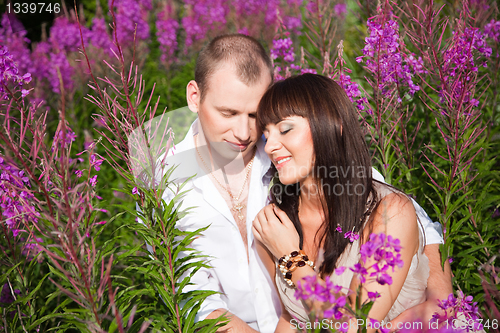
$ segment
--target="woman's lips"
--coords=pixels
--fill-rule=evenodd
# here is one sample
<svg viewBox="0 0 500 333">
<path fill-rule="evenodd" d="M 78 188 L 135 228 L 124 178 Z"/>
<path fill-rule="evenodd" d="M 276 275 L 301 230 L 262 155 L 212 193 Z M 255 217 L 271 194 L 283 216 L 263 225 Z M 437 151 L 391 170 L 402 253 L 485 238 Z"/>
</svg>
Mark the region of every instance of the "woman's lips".
<svg viewBox="0 0 500 333">
<path fill-rule="evenodd" d="M 277 159 L 279 160 L 276 160 L 274 164 L 275 164 L 276 169 L 280 169 L 291 160 L 291 156 L 288 156 L 288 157 Z"/>
</svg>

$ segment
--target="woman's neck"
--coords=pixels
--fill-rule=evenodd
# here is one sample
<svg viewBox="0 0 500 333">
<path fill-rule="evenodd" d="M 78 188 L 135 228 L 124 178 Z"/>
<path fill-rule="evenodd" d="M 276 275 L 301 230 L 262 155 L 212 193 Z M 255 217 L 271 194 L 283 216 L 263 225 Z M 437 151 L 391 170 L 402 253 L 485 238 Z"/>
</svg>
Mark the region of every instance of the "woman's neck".
<svg viewBox="0 0 500 333">
<path fill-rule="evenodd" d="M 324 200 L 322 193 L 322 189 L 318 187 L 318 185 L 313 181 L 308 179 L 300 184 L 300 189 L 299 208 L 302 208 L 302 210 L 322 211 L 323 209 L 322 201 Z"/>
</svg>

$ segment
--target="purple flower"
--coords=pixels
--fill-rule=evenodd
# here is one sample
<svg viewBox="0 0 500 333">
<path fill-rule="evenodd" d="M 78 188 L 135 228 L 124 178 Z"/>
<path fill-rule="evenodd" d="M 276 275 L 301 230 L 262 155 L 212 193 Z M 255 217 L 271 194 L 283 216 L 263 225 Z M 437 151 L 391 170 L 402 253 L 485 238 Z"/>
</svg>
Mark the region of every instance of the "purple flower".
<svg viewBox="0 0 500 333">
<path fill-rule="evenodd" d="M 467 332 L 475 330 L 481 330 L 482 326 L 479 320 L 480 317 L 477 302 L 473 302 L 473 296 L 468 296 L 464 297 L 463 293 L 459 290 L 457 299 L 451 293 L 446 300 L 438 300 L 438 305 L 444 312 L 441 314 L 437 312 L 433 314 L 432 321 L 448 321 L 449 324 L 453 324 L 457 320 L 461 322 L 460 316 L 464 319 L 463 323 L 465 324 Z"/>
<path fill-rule="evenodd" d="M 77 177 L 78 178 L 82 177 L 82 170 L 76 170 L 75 173 Z"/>
<path fill-rule="evenodd" d="M 42 251 L 42 247 L 37 244 L 43 242 L 43 238 L 36 238 L 36 240 L 32 240 L 28 241 L 24 244 L 22 254 L 26 256 L 33 257 Z"/>
<path fill-rule="evenodd" d="M 368 275 L 368 271 L 366 269 L 361 263 L 357 263 L 351 268 L 350 269 L 356 274 L 357 274 L 358 278 L 362 284 L 366 282 L 366 275 Z"/>
<path fill-rule="evenodd" d="M 313 14 L 317 12 L 318 8 L 317 4 L 315 3 L 317 2 L 312 1 L 308 1 L 307 6 L 306 4 L 306 8 L 310 13 L 314 13 Z"/>
<path fill-rule="evenodd" d="M 398 239 L 393 238 L 391 235 L 388 235 L 387 238 L 386 246 L 391 248 L 396 252 L 400 252 L 401 250 L 400 240 Z"/>
<path fill-rule="evenodd" d="M 371 301 L 375 301 L 377 298 L 381 297 L 380 293 L 376 292 L 368 292 L 368 297 Z"/>
<path fill-rule="evenodd" d="M 174 55 L 178 48 L 177 37 L 177 32 L 179 28 L 179 23 L 175 19 L 171 17 L 173 9 L 168 5 L 164 10 L 158 13 L 156 23 L 156 27 L 157 31 L 156 33 L 157 39 L 160 45 L 160 49 L 162 53 L 161 57 L 161 61 L 170 63 L 175 60 Z"/>
<path fill-rule="evenodd" d="M 316 276 L 308 276 L 297 282 L 297 287 L 295 293 L 295 298 L 304 300 L 319 301 L 323 302 L 327 301 L 327 290 L 318 280 Z"/>
<path fill-rule="evenodd" d="M 32 59 L 37 61 L 32 61 L 32 66 L 30 67 L 30 71 L 34 77 L 40 80 L 45 79 L 49 80 L 50 76 L 50 70 L 52 66 L 49 56 L 51 51 L 51 47 L 49 43 L 45 42 L 40 42 L 35 46 L 31 55 Z"/>
<path fill-rule="evenodd" d="M 60 16 L 55 19 L 53 24 L 50 30 L 50 35 L 49 40 L 53 47 L 60 52 L 73 52 L 78 51 L 81 45 L 80 29 L 77 22 L 73 22 L 68 20 L 65 16 Z M 84 39 L 84 43 L 87 44 L 88 31 L 86 27 L 82 25 L 82 34 Z"/>
<path fill-rule="evenodd" d="M 96 154 L 92 154 L 90 158 L 90 167 L 94 167 L 96 171 L 100 171 L 100 167 L 103 162 L 103 159 L 97 159 Z"/>
<path fill-rule="evenodd" d="M 72 76 L 74 72 L 73 68 L 70 64 L 66 55 L 63 50 L 56 53 L 50 53 L 50 61 L 51 65 L 48 69 L 48 79 L 53 91 L 58 94 L 62 93 L 61 85 L 61 81 L 58 74 L 60 74 L 62 81 L 62 87 L 67 91 L 71 90 L 73 86 Z"/>
<path fill-rule="evenodd" d="M 395 89 L 396 85 L 403 86 L 407 86 L 411 95 L 420 89 L 418 85 L 414 84 L 413 79 L 414 72 L 423 72 L 423 63 L 421 58 L 417 59 L 412 55 L 406 58 L 407 64 L 404 64 L 399 43 L 400 40 L 398 23 L 392 19 L 382 23 L 376 19 L 372 19 L 367 21 L 369 36 L 365 38 L 365 46 L 363 50 L 363 57 L 356 58 L 357 63 L 366 60 L 366 69 L 378 77 L 378 87 L 386 97 Z"/>
<path fill-rule="evenodd" d="M 89 43 L 94 47 L 102 49 L 110 55 L 112 55 L 111 51 L 113 46 L 112 40 L 107 30 L 107 25 L 104 18 L 99 17 L 95 16 L 92 21 L 92 28 L 88 33 Z"/>
<path fill-rule="evenodd" d="M 355 103 L 358 110 L 363 111 L 368 103 L 367 99 L 363 98 L 360 90 L 359 85 L 351 80 L 350 76 L 344 73 L 341 73 L 336 81 L 345 91 L 351 102 Z"/>
<path fill-rule="evenodd" d="M 301 17 L 290 16 L 286 16 L 284 20 L 284 25 L 286 28 L 286 29 L 295 33 L 299 33 L 302 26 Z"/>
<path fill-rule="evenodd" d="M 89 183 L 92 187 L 96 186 L 97 182 L 97 175 L 95 175 L 89 179 Z"/>
<path fill-rule="evenodd" d="M 317 71 L 315 69 L 305 68 L 301 68 L 301 74 L 309 73 L 316 74 L 317 74 Z"/>
<path fill-rule="evenodd" d="M 324 317 L 329 318 L 333 318 L 337 320 L 339 320 L 345 315 L 339 310 L 341 309 L 345 306 L 347 302 L 347 298 L 345 296 L 341 296 L 337 298 L 333 298 L 333 300 L 329 303 L 334 306 L 324 311 Z"/>
<path fill-rule="evenodd" d="M 451 98 L 444 98 L 448 96 L 457 101 L 461 100 L 465 103 L 470 103 L 474 106 L 479 104 L 474 99 L 470 89 L 467 84 L 472 78 L 478 70 L 476 62 L 480 58 L 487 58 L 491 56 L 492 50 L 486 43 L 486 35 L 476 28 L 466 28 L 462 31 L 455 31 L 450 45 L 443 54 L 443 66 L 442 71 L 444 74 L 443 81 L 443 86 L 447 87 L 448 91 L 439 91 L 440 102 L 444 103 Z M 483 59 L 483 66 L 487 62 Z"/>
<path fill-rule="evenodd" d="M 15 15 L 4 13 L 1 18 L 0 37 L 1 45 L 6 46 L 13 58 L 20 73 L 27 73 L 32 65 L 32 60 L 30 57 L 30 50 L 28 46 L 30 39 L 26 38 L 27 30 L 23 26 L 21 22 L 17 19 Z"/>
<path fill-rule="evenodd" d="M 132 194 L 137 194 L 138 192 L 138 188 L 136 187 L 135 186 L 132 190 Z"/>
<path fill-rule="evenodd" d="M 389 266 L 387 265 L 382 266 L 384 267 L 380 267 L 380 265 L 376 264 L 372 267 L 376 270 L 370 274 L 370 277 L 375 277 L 377 282 L 381 285 L 383 285 L 388 284 L 388 285 L 392 284 L 392 277 L 386 273 Z"/>
<path fill-rule="evenodd" d="M 149 38 L 149 26 L 147 21 L 148 15 L 149 2 L 141 2 L 134 0 L 120 0 L 118 1 L 114 1 L 114 6 L 113 10 L 116 10 L 117 34 L 119 43 L 125 46 L 131 45 L 134 40 L 134 34 L 139 42 Z M 109 0 L 108 4 L 111 9 L 111 0 Z"/>
<path fill-rule="evenodd" d="M 18 66 L 14 60 L 14 56 L 10 53 L 6 46 L 0 47 L 0 100 L 3 100 L 11 98 L 7 95 L 7 91 L 5 90 L 5 86 L 11 86 L 11 90 L 15 93 L 19 88 L 31 81 L 31 74 L 25 74 L 23 75 L 19 74 Z M 27 94 L 22 91 L 23 97 Z"/>
<path fill-rule="evenodd" d="M 492 19 L 484 28 L 484 34 L 488 37 L 486 38 L 493 39 L 497 44 L 500 40 L 500 21 L 496 21 Z"/>
<path fill-rule="evenodd" d="M 280 57 L 282 57 L 285 62 L 287 62 L 292 63 L 295 59 L 294 49 L 292 45 L 292 40 L 289 38 L 281 38 L 283 39 L 279 39 L 273 40 L 273 45 L 271 49 L 271 57 L 272 59 L 276 59 Z"/>
<path fill-rule="evenodd" d="M 185 0 L 186 14 L 181 20 L 181 24 L 184 29 L 186 34 L 185 44 L 186 48 L 190 46 L 195 42 L 199 40 L 204 39 L 209 31 L 217 30 L 219 26 L 226 24 L 226 17 L 229 11 L 228 5 L 225 1 L 219 0 Z"/>
<path fill-rule="evenodd" d="M 29 189 L 30 185 L 29 178 L 24 175 L 24 171 L 19 169 L 12 164 L 6 162 L 4 158 L 0 157 L 0 205 L 3 219 L 7 226 L 13 233 L 15 238 L 21 230 L 22 225 L 26 223 L 37 223 L 40 213 L 35 210 L 34 196 Z"/>
<path fill-rule="evenodd" d="M 347 299 L 346 295 L 341 294 L 342 288 L 341 286 L 336 285 L 331 281 L 329 276 L 326 277 L 323 284 L 317 276 L 307 276 L 297 283 L 297 288 L 295 292 L 295 296 L 298 300 L 313 301 L 319 301 L 330 305 L 328 307 L 323 314 L 325 318 L 334 318 L 338 320 L 342 318 L 344 314 L 340 311 L 347 303 Z"/>
<path fill-rule="evenodd" d="M 75 141 L 76 137 L 76 134 L 72 131 L 70 127 L 66 125 L 66 130 L 64 134 L 62 130 L 63 129 L 58 129 L 54 137 L 54 145 L 59 145 L 57 146 L 61 147 L 64 145 L 64 147 L 68 147 L 71 143 Z"/>
<path fill-rule="evenodd" d="M 12 294 L 8 283 L 5 283 L 2 288 L 0 295 L 0 303 L 10 304 L 11 303 L 15 300 L 13 295 Z M 20 290 L 16 289 L 15 288 L 14 293 L 19 294 L 21 293 Z"/>
<path fill-rule="evenodd" d="M 336 231 L 340 233 L 342 233 L 342 228 L 339 223 L 338 225 L 337 223 Z"/>
<path fill-rule="evenodd" d="M 334 12 L 336 16 L 342 17 L 346 14 L 347 10 L 347 7 L 345 3 L 339 3 L 334 6 Z"/>
<path fill-rule="evenodd" d="M 359 235 L 356 233 L 352 231 L 349 231 L 345 233 L 344 238 L 349 238 L 350 243 L 351 242 L 355 242 L 354 241 L 359 239 Z"/>
<path fill-rule="evenodd" d="M 336 275 L 342 275 L 346 269 L 347 267 L 342 266 L 337 268 L 336 268 L 334 272 L 335 272 Z"/>
</svg>

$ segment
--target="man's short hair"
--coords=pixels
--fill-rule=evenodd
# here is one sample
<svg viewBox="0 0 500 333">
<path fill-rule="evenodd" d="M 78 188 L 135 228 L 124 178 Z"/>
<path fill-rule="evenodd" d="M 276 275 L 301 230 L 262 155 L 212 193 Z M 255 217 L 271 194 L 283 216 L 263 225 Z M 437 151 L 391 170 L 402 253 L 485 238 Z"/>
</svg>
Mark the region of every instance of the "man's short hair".
<svg viewBox="0 0 500 333">
<path fill-rule="evenodd" d="M 267 70 L 273 80 L 273 67 L 271 59 L 261 44 L 255 38 L 240 34 L 226 34 L 214 38 L 207 46 L 203 48 L 198 57 L 195 69 L 195 80 L 201 92 L 201 100 L 202 102 L 208 89 L 207 82 L 212 75 L 225 64 L 231 64 L 235 66 L 237 75 L 241 82 L 247 85 L 251 85 L 257 83 L 265 72 Z"/>
</svg>

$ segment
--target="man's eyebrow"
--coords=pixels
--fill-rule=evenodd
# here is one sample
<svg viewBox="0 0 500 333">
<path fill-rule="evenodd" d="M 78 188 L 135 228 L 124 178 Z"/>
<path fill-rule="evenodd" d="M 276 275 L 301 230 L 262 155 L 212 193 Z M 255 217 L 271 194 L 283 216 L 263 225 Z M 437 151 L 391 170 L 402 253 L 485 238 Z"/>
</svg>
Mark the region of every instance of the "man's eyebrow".
<svg viewBox="0 0 500 333">
<path fill-rule="evenodd" d="M 240 111 L 234 109 L 229 107 L 223 106 L 215 106 L 216 109 L 220 112 L 225 112 L 223 111 L 230 112 L 239 113 Z"/>
</svg>

